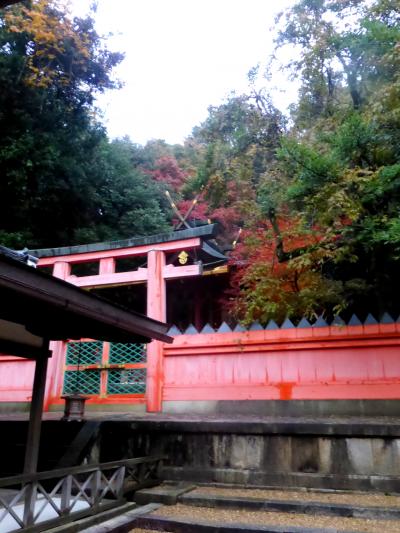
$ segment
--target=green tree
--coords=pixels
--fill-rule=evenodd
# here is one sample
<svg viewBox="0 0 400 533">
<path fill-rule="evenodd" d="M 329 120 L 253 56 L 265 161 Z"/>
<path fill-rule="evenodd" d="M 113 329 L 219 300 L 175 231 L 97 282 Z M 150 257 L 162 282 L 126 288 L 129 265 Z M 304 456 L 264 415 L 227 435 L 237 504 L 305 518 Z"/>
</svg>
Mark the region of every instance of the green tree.
<svg viewBox="0 0 400 533">
<path fill-rule="evenodd" d="M 99 35 L 95 31 L 93 18 L 72 19 L 57 1 L 36 0 L 4 10 L 0 15 L 0 126 L 2 133 L 0 140 L 0 237 L 3 244 L 16 247 L 54 246 L 151 233 L 167 228 L 160 192 L 150 179 L 134 168 L 139 165 L 138 148 L 127 142 L 109 143 L 104 129 L 96 119 L 95 94 L 120 86 L 112 77 L 113 67 L 121 61 L 123 55 L 108 51 Z"/>
<path fill-rule="evenodd" d="M 288 11 L 277 43 L 288 42 L 300 46 L 301 54 L 296 64 L 302 84 L 293 128 L 277 152 L 276 188 L 271 188 L 268 182 L 260 188 L 259 197 L 264 214 L 271 206 L 278 219 L 288 213 L 319 239 L 317 244 L 301 246 L 284 253 L 285 238 L 275 231 L 276 257 L 290 268 L 298 262 L 309 261 L 309 271 L 318 272 L 327 285 L 334 281 L 341 282 L 343 301 L 336 304 L 355 310 L 369 309 L 380 315 L 385 309 L 398 310 L 396 300 L 400 289 L 395 272 L 398 268 L 399 187 L 398 172 L 400 154 L 398 148 L 399 122 L 398 71 L 395 67 L 399 60 L 400 24 L 394 2 L 377 1 L 373 3 L 358 1 L 302 0 Z M 332 311 L 332 301 L 323 307 L 316 296 L 313 312 Z M 331 93 L 329 82 L 334 78 L 338 81 Z M 350 14 L 351 22 L 345 23 Z"/>
<path fill-rule="evenodd" d="M 282 25 L 276 40 L 277 46 L 294 45 L 298 52 L 297 58 L 288 65 L 301 84 L 298 103 L 293 107 L 293 124 L 289 131 L 280 137 L 280 145 L 274 152 L 256 186 L 258 213 L 233 260 L 235 269 L 233 311 L 247 322 L 256 319 L 311 316 L 322 313 L 333 314 L 338 311 L 382 314 L 385 309 L 397 314 L 400 289 L 397 273 L 399 266 L 399 191 L 399 166 L 400 100 L 399 85 L 400 23 L 398 2 L 382 0 L 371 2 L 359 0 L 300 0 L 279 18 Z"/>
<path fill-rule="evenodd" d="M 162 190 L 155 181 L 132 162 L 136 157 L 136 147 L 127 139 L 111 141 L 103 141 L 98 147 L 92 163 L 90 182 L 96 183 L 96 187 L 91 193 L 86 208 L 90 215 L 86 226 L 75 229 L 74 242 L 92 242 L 96 240 L 109 240 L 164 232 L 171 228 L 169 223 L 170 213 Z"/>
<path fill-rule="evenodd" d="M 94 93 L 116 86 L 111 77 L 112 68 L 121 60 L 121 55 L 108 52 L 94 29 L 92 18 L 71 20 L 55 3 L 41 1 L 26 3 L 4 10 L 1 14 L 0 40 L 0 126 L 2 133 L 0 141 L 0 222 L 2 242 L 12 246 L 52 245 L 71 242 L 75 229 L 88 218 L 87 203 L 96 185 L 89 180 L 92 159 L 99 143 L 105 139 L 105 131 L 92 117 Z"/>
<path fill-rule="evenodd" d="M 347 107 L 350 102 L 354 110 L 360 109 L 375 92 L 376 86 L 394 75 L 395 70 L 392 66 L 392 73 L 383 59 L 385 55 L 391 52 L 398 41 L 398 1 L 376 1 L 372 5 L 364 0 L 301 0 L 291 8 L 279 15 L 278 20 L 283 25 L 276 39 L 277 47 L 289 44 L 298 51 L 298 57 L 287 65 L 294 77 L 300 76 L 302 82 L 299 103 L 297 107 L 297 118 L 310 121 L 337 112 L 339 105 Z"/>
<path fill-rule="evenodd" d="M 223 105 L 209 108 L 209 115 L 205 122 L 193 130 L 191 141 L 201 148 L 202 160 L 198 165 L 196 173 L 183 188 L 183 193 L 187 195 L 203 190 L 203 201 L 207 202 L 208 215 L 211 220 L 220 222 L 225 231 L 224 242 L 231 243 L 236 238 L 239 227 L 250 224 L 257 216 L 258 211 L 256 197 L 261 178 L 273 162 L 275 152 L 279 144 L 279 140 L 285 128 L 284 116 L 272 105 L 269 95 L 251 90 L 248 95 L 232 96 Z"/>
</svg>

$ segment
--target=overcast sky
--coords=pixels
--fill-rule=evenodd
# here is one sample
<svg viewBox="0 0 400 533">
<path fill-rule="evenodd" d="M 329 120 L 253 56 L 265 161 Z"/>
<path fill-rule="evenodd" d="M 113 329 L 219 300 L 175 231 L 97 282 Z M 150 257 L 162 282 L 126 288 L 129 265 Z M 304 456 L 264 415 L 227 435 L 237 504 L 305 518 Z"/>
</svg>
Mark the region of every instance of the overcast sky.
<svg viewBox="0 0 400 533">
<path fill-rule="evenodd" d="M 275 14 L 295 0 L 99 0 L 96 21 L 98 31 L 103 34 L 111 32 L 115 35 L 109 41 L 109 48 L 124 52 L 126 57 L 116 71 L 117 76 L 125 84 L 122 90 L 109 92 L 98 100 L 104 115 L 104 121 L 111 137 L 129 136 L 133 141 L 142 144 L 153 138 L 165 139 L 169 143 L 181 143 L 193 128 L 206 118 L 208 105 L 218 105 L 233 90 L 239 92 L 247 90 L 247 72 L 258 63 L 264 64 L 273 48 L 272 39 Z M 275 102 L 281 108 L 285 108 L 295 97 L 295 88 L 277 73 L 273 81 L 280 90 L 275 91 Z M 90 0 L 72 0 L 74 13 L 81 15 L 88 11 Z"/>
</svg>

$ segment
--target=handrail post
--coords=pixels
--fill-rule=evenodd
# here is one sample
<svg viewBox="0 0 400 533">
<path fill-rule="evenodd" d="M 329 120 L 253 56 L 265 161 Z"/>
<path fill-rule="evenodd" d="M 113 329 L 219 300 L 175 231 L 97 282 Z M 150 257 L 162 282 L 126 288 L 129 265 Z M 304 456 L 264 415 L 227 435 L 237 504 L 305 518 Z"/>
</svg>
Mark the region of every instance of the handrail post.
<svg viewBox="0 0 400 533">
<path fill-rule="evenodd" d="M 92 496 L 92 503 L 93 507 L 95 507 L 99 505 L 99 501 L 101 492 L 101 471 L 102 470 L 98 469 L 93 473 L 92 488 L 91 486 Z"/>
<path fill-rule="evenodd" d="M 124 492 L 124 484 L 126 472 L 126 468 L 125 466 L 121 466 L 118 471 L 116 483 L 117 487 L 116 488 L 116 493 L 117 497 L 119 500 L 123 498 Z"/>
<path fill-rule="evenodd" d="M 27 487 L 25 492 L 24 503 L 24 508 L 23 519 L 24 527 L 28 527 L 34 524 L 34 519 L 36 499 L 37 487 L 37 482 L 34 481 L 27 483 Z"/>
<path fill-rule="evenodd" d="M 158 478 L 161 478 L 161 472 L 163 465 L 164 458 L 161 458 L 157 460 L 156 467 L 156 474 Z"/>
<path fill-rule="evenodd" d="M 24 465 L 24 474 L 31 474 L 37 472 L 37 467 L 39 452 L 39 445 L 42 419 L 43 403 L 45 390 L 48 361 L 48 354 L 36 358 L 32 396 L 30 410 L 30 414 L 26 447 Z M 43 349 L 48 350 L 49 343 L 46 339 L 43 343 Z"/>
<path fill-rule="evenodd" d="M 64 480 L 62 488 L 61 499 L 61 512 L 63 515 L 68 514 L 71 496 L 72 482 L 72 477 L 71 475 L 67 475 Z"/>
</svg>

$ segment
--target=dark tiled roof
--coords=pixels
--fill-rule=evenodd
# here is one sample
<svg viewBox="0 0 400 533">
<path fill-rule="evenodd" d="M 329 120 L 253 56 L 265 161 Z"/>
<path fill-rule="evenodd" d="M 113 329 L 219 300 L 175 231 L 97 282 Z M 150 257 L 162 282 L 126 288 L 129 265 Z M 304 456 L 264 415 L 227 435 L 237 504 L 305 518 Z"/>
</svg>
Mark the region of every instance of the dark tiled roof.
<svg viewBox="0 0 400 533">
<path fill-rule="evenodd" d="M 179 240 L 184 240 L 198 237 L 208 239 L 212 239 L 217 233 L 217 224 L 211 224 L 188 229 L 155 235 L 131 238 L 123 240 L 94 243 L 83 245 L 31 250 L 29 252 L 33 255 L 39 258 L 44 257 L 50 257 L 101 251 L 157 244 Z"/>
<path fill-rule="evenodd" d="M 33 266 L 38 262 L 38 258 L 29 254 L 28 249 L 25 249 L 21 251 L 17 251 L 0 245 L 0 255 L 2 255 L 24 263 L 29 264 Z"/>
</svg>

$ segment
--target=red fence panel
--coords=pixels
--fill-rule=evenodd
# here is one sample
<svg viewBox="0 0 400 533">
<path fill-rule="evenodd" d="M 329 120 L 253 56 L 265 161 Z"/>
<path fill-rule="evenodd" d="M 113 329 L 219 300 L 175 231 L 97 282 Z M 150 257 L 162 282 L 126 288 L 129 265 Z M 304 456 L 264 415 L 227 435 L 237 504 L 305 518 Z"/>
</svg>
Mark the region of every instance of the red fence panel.
<svg viewBox="0 0 400 533">
<path fill-rule="evenodd" d="M 357 326 L 332 326 L 317 328 L 302 328 L 202 334 L 185 334 L 176 336 L 172 345 L 164 347 L 165 362 L 163 400 L 183 400 L 298 399 L 387 399 L 400 398 L 400 329 L 398 323 Z"/>
</svg>

